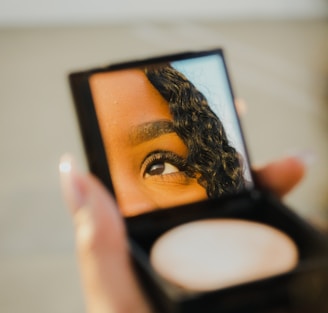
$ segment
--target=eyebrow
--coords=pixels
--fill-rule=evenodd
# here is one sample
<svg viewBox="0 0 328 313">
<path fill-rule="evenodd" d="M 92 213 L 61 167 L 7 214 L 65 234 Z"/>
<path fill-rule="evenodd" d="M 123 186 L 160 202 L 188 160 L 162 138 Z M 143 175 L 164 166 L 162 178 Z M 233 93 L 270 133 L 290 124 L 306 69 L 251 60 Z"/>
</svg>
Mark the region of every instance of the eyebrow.
<svg viewBox="0 0 328 313">
<path fill-rule="evenodd" d="M 132 129 L 129 136 L 129 140 L 131 144 L 136 145 L 140 144 L 140 143 L 154 139 L 162 135 L 175 132 L 174 128 L 173 123 L 172 121 L 164 120 L 156 120 L 158 121 L 144 123 L 134 127 Z"/>
</svg>

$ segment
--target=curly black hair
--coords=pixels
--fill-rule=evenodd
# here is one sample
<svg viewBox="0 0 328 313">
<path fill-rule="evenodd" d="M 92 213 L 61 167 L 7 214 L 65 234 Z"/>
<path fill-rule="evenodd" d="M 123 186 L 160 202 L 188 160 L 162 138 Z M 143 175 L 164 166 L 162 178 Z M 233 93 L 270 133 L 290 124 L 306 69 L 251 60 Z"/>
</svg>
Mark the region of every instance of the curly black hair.
<svg viewBox="0 0 328 313">
<path fill-rule="evenodd" d="M 223 126 L 220 120 L 213 112 L 209 106 L 206 98 L 184 75 L 175 69 L 170 64 L 167 64 L 155 67 L 147 67 L 143 69 L 148 79 L 151 83 L 168 103 L 173 120 L 173 125 L 177 134 L 187 146 L 189 152 L 187 158 L 188 170 L 188 176 L 197 177 L 199 184 L 204 187 L 209 198 L 215 198 L 222 195 L 234 193 L 239 191 L 244 188 L 245 184 L 243 173 L 243 168 L 240 155 L 229 143 Z"/>
</svg>

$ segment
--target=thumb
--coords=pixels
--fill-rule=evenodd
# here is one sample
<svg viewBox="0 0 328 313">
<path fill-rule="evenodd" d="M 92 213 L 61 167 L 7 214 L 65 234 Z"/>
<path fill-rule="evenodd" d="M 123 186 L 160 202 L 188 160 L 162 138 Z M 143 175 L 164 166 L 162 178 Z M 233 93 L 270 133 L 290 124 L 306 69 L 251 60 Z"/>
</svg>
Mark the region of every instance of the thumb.
<svg viewBox="0 0 328 313">
<path fill-rule="evenodd" d="M 78 173 L 70 156 L 64 156 L 61 160 L 60 165 L 61 181 L 64 197 L 72 213 L 76 234 L 76 241 L 78 256 L 88 312 L 93 313 L 106 313 L 111 312 L 115 313 L 142 312 L 150 312 L 149 308 L 135 277 L 130 259 L 128 245 L 123 221 L 114 200 L 105 188 L 95 177 Z"/>
</svg>

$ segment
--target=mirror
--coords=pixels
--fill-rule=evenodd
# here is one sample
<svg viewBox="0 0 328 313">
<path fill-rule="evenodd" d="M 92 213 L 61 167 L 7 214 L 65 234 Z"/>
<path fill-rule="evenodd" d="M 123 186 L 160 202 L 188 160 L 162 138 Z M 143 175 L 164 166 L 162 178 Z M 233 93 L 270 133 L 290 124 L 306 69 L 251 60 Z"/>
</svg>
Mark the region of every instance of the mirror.
<svg viewBox="0 0 328 313">
<path fill-rule="evenodd" d="M 89 77 L 89 85 L 114 190 L 123 215 L 132 216 L 151 211 L 239 192 L 252 183 L 249 167 L 237 116 L 222 54 L 219 52 L 166 62 L 139 64 L 133 66 L 93 72 Z"/>
</svg>

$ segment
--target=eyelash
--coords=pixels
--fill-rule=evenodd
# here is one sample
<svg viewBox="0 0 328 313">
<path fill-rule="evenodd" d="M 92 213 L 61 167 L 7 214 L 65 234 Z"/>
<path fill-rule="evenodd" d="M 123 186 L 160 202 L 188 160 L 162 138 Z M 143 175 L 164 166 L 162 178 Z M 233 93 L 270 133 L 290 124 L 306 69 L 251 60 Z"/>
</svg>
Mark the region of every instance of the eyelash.
<svg viewBox="0 0 328 313">
<path fill-rule="evenodd" d="M 176 167 L 181 171 L 185 171 L 186 167 L 187 167 L 186 162 L 186 160 L 182 157 L 170 151 L 160 150 L 156 151 L 154 151 L 147 155 L 141 164 L 141 167 L 142 175 L 145 176 L 148 170 L 156 163 L 161 162 L 165 163 L 169 163 Z"/>
</svg>

